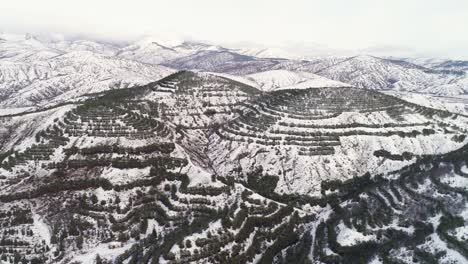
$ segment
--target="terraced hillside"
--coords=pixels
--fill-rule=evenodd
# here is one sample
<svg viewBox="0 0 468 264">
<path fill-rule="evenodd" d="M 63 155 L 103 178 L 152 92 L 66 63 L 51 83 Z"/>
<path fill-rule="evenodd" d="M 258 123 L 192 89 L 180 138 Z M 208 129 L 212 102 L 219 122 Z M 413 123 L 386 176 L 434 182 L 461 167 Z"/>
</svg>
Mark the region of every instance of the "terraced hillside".
<svg viewBox="0 0 468 264">
<path fill-rule="evenodd" d="M 350 88 L 318 88 L 260 93 L 252 87 L 218 76 L 183 71 L 142 87 L 103 92 L 84 102 L 62 105 L 39 111 L 0 117 L 2 128 L 0 166 L 0 261 L 8 263 L 332 263 L 387 263 L 402 262 L 439 263 L 464 262 L 467 258 L 466 229 L 464 225 L 468 220 L 465 183 L 467 176 L 466 117 L 417 106 L 377 92 Z"/>
<path fill-rule="evenodd" d="M 236 175 L 240 178 L 245 177 L 245 173 L 261 168 L 265 174 L 281 176 L 276 192 L 287 193 L 292 192 L 314 194 L 320 193 L 320 182 L 324 180 L 354 178 L 369 172 L 373 174 L 397 169 L 414 161 L 417 156 L 447 152 L 463 145 L 466 141 L 465 136 L 468 118 L 411 104 L 391 96 L 372 91 L 352 88 L 320 88 L 310 89 L 275 91 L 243 105 L 240 116 L 213 133 L 210 139 L 210 158 L 219 175 Z"/>
<path fill-rule="evenodd" d="M 187 160 L 171 157 L 175 146 L 168 142 L 164 144 L 164 132 L 158 145 L 125 149 L 121 146 L 66 148 L 65 154 L 70 157 L 67 166 L 59 166 L 48 175 L 26 176 L 17 182 L 2 182 L 9 192 L 2 191 L 1 221 L 4 232 L 0 245 L 2 258 L 16 260 L 28 259 L 36 263 L 58 263 L 111 261 L 115 263 L 227 263 L 364 263 L 381 260 L 379 263 L 410 262 L 433 263 L 462 263 L 468 258 L 465 223 L 468 219 L 466 188 L 468 153 L 466 147 L 448 154 L 421 158 L 412 165 L 391 173 L 371 178 L 369 174 L 342 183 L 338 180 L 321 182 L 323 195 L 319 198 L 273 193 L 279 177 L 263 175 L 261 171 L 249 173 L 246 181 L 237 181 L 232 178 L 214 177 L 203 184 L 197 183 L 198 179 L 186 173 Z M 111 158 L 124 153 L 131 155 L 138 153 L 141 162 L 113 163 Z M 110 162 L 103 171 L 100 163 L 87 163 L 86 167 L 70 165 L 71 158 L 84 160 L 97 160 Z M 81 117 L 97 114 L 88 108 L 79 108 L 73 114 Z M 40 142 L 57 133 L 50 131 L 40 135 Z M 151 157 L 166 158 L 164 163 L 153 162 Z M 96 106 L 96 110 L 103 114 L 103 106 Z M 150 162 L 148 166 L 141 168 L 142 161 Z M 121 136 L 122 141 L 132 139 Z"/>
<path fill-rule="evenodd" d="M 187 71 L 182 71 L 164 78 L 152 86 L 154 92 L 144 98 L 159 102 L 161 115 L 162 118 L 169 121 L 175 125 L 186 128 L 206 128 L 212 125 L 232 118 L 234 110 L 240 103 L 260 93 L 257 89 L 239 82 L 219 76 L 203 73 L 195 73 Z"/>
<path fill-rule="evenodd" d="M 205 116 L 214 117 L 224 114 L 220 109 L 232 107 L 258 92 L 254 89 L 222 78 L 183 72 L 141 88 L 123 90 L 102 94 L 100 98 L 80 104 L 63 106 L 42 112 L 2 117 L 4 128 L 18 133 L 26 122 L 37 127 L 29 133 L 29 137 L 20 139 L 6 136 L 4 147 L 10 146 L 10 142 L 15 142 L 10 151 L 4 152 L 1 158 L 0 200 L 5 233 L 0 252 L 6 259 L 38 262 L 68 263 L 75 261 L 92 261 L 86 256 L 102 255 L 119 263 L 129 259 L 136 261 L 142 258 L 158 263 L 160 259 L 174 260 L 174 253 L 169 252 L 173 243 L 179 242 L 182 234 L 193 232 L 209 224 L 215 218 L 228 213 L 227 201 L 238 207 L 243 203 L 237 200 L 245 189 L 241 186 L 227 185 L 217 180 L 215 176 L 193 165 L 191 160 L 196 158 L 187 156 L 180 145 L 184 138 L 191 138 L 193 133 L 204 130 L 196 127 L 180 127 L 178 116 L 167 114 L 173 113 L 191 98 L 200 101 L 192 108 L 193 112 L 181 113 L 181 117 L 198 119 L 204 107 L 216 111 Z M 199 239 L 193 239 L 199 250 L 180 250 L 178 258 L 189 260 L 205 259 L 211 250 L 210 238 L 204 242 L 207 247 L 201 247 Z M 234 237 L 234 232 L 213 233 L 212 243 L 247 240 L 244 234 Z M 293 213 L 272 202 L 265 214 L 279 212 L 280 222 L 276 218 L 275 223 L 289 222 L 282 218 Z M 180 101 L 168 106 L 164 86 L 174 87 L 172 94 Z M 262 205 L 268 205 L 268 201 L 261 200 L 255 215 L 262 216 Z M 230 249 L 219 253 L 219 260 L 230 258 Z M 208 79 L 212 85 L 206 88 L 206 84 Z M 31 123 L 37 118 L 41 124 Z M 244 193 L 244 199 L 253 194 Z M 241 261 L 244 256 L 237 256 Z"/>
<path fill-rule="evenodd" d="M 378 176 L 370 180 L 366 177 L 344 183 L 335 181 L 322 183 L 323 189 L 335 192 L 327 198 L 336 197 L 335 201 L 327 200 L 329 207 L 322 212 L 323 220 L 315 221 L 313 228 L 314 237 L 311 241 L 314 262 L 333 263 L 464 263 L 468 260 L 466 224 L 467 220 L 467 188 L 463 183 L 468 177 L 466 164 L 468 152 L 466 146 L 461 149 L 444 155 L 429 156 L 419 159 L 416 163 L 382 177 Z"/>
<path fill-rule="evenodd" d="M 116 91 L 97 100 L 91 100 L 78 106 L 62 107 L 62 115 L 44 122 L 45 127 L 39 127 L 32 139 L 25 139 L 1 156 L 0 183 L 4 237 L 0 253 L 11 261 L 25 258 L 35 263 L 52 262 L 68 263 L 77 255 L 70 252 L 100 250 L 98 246 L 104 243 L 107 250 L 113 254 L 120 254 L 130 247 L 142 233 L 157 231 L 162 238 L 164 233 L 176 228 L 187 215 L 179 215 L 176 208 L 172 214 L 163 204 L 157 205 L 156 198 L 169 202 L 157 189 L 158 185 L 172 193 L 176 191 L 182 180 L 185 184 L 184 191 L 197 193 L 198 189 L 187 186 L 189 182 L 187 171 L 193 167 L 174 143 L 173 129 L 158 118 L 158 105 L 149 101 L 142 101 L 135 98 L 151 91 L 147 86 L 134 90 Z M 159 224 L 146 220 L 145 229 L 139 227 L 143 209 L 149 213 L 151 208 L 159 208 L 158 218 Z M 20 129 L 21 121 L 28 118 L 23 115 L 9 117 L 5 124 L 8 129 Z M 151 188 L 152 199 L 133 202 Z M 204 208 L 202 200 L 200 204 L 202 216 Z M 31 119 L 40 114 L 31 113 Z M 189 208 L 196 214 L 198 209 Z M 130 238 L 133 243 L 126 243 Z M 135 99 L 131 103 L 128 98 Z"/>
<path fill-rule="evenodd" d="M 2 117 L 4 132 L 2 136 L 2 148 L 5 153 L 3 164 L 12 170 L 11 175 L 16 176 L 19 171 L 27 171 L 31 174 L 36 173 L 39 167 L 51 167 L 87 166 L 86 162 L 82 164 L 83 153 L 92 153 L 88 160 L 106 166 L 115 162 L 140 162 L 142 151 L 129 151 L 129 148 L 139 148 L 151 153 L 159 148 L 156 143 L 175 141 L 181 145 L 190 144 L 198 137 L 206 138 L 205 133 L 208 129 L 233 117 L 236 109 L 241 103 L 259 93 L 255 88 L 218 76 L 188 72 L 179 72 L 157 82 L 137 88 L 98 94 L 99 99 L 91 99 L 86 102 L 60 106 L 52 109 L 25 114 L 19 114 Z M 120 151 L 112 155 L 103 155 L 110 151 Z M 78 151 L 81 147 L 89 148 L 82 153 Z M 20 134 L 26 137 L 15 137 Z M 104 158 L 111 157 L 107 162 Z"/>
</svg>

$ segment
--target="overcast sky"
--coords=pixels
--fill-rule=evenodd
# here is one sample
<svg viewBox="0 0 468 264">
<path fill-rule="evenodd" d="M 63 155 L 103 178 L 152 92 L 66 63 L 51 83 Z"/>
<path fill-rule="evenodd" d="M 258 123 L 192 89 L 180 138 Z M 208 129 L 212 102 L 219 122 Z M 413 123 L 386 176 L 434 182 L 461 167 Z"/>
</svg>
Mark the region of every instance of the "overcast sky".
<svg viewBox="0 0 468 264">
<path fill-rule="evenodd" d="M 377 51 L 391 53 L 396 51 L 447 57 L 468 59 L 468 0 L 281 0 L 133 0 L 3 0 L 1 4 L 0 30 L 7 32 L 16 32 L 82 34 L 96 38 L 107 39 L 131 40 L 143 35 L 159 34 L 181 36 L 218 43 L 252 42 L 275 46 L 286 44 L 314 43 L 321 44 L 334 49 Z"/>
</svg>

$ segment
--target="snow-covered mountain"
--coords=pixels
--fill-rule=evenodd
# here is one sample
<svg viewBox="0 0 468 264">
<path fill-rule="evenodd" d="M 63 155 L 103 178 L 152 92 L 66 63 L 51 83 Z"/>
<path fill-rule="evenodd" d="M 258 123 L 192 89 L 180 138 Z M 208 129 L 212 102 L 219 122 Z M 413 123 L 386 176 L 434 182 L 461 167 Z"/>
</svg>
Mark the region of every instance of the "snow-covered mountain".
<svg viewBox="0 0 468 264">
<path fill-rule="evenodd" d="M 22 36 L 8 35 L 4 34 L 0 43 L 0 53 L 3 60 L 32 64 L 38 61 L 43 61 L 72 52 L 88 51 L 99 56 L 111 57 L 115 59 L 122 58 L 128 61 L 140 62 L 142 67 L 146 64 L 161 64 L 171 68 L 223 73 L 242 76 L 275 70 L 286 70 L 298 75 L 306 73 L 313 73 L 329 79 L 349 84 L 356 87 L 379 90 L 385 90 L 389 89 L 447 96 L 461 95 L 467 92 L 466 83 L 468 78 L 464 72 L 465 66 L 464 61 L 455 61 L 430 59 L 387 59 L 364 55 L 349 57 L 318 57 L 301 60 L 274 58 L 240 49 L 230 49 L 215 45 L 196 42 L 179 40 L 171 41 L 148 38 L 126 45 L 119 45 L 89 40 L 54 38 L 30 35 Z M 270 79 L 271 83 L 280 83 L 285 79 L 280 73 L 277 80 Z M 422 67 L 414 63 L 422 63 Z"/>
<path fill-rule="evenodd" d="M 421 57 L 408 57 L 410 58 L 402 57 L 389 57 L 389 59 L 402 60 L 418 65 L 420 65 L 427 68 L 432 68 L 438 65 L 447 61 L 449 60 L 447 59 L 441 58 Z"/>
<path fill-rule="evenodd" d="M 167 66 L 180 69 L 198 70 L 225 73 L 239 75 L 245 75 L 274 70 L 283 70 L 312 73 L 361 88 L 380 90 L 398 90 L 418 92 L 448 96 L 459 95 L 467 92 L 466 80 L 467 76 L 464 72 L 457 72 L 440 69 L 431 69 L 401 60 L 386 59 L 365 55 L 350 57 L 324 57 L 305 60 L 295 60 L 260 58 L 238 54 L 232 51 L 205 51 L 166 62 Z"/>
<path fill-rule="evenodd" d="M 36 37 L 32 35 L 28 34 L 24 35 L 16 35 L 8 34 L 2 33 L 4 34 L 0 34 L 0 59 L 3 60 L 7 59 L 11 61 L 28 62 L 33 62 L 39 60 L 48 59 L 58 55 L 63 54 L 63 52 L 59 50 L 52 48 L 48 47 Z"/>
<path fill-rule="evenodd" d="M 171 60 L 192 55 L 200 51 L 213 50 L 211 51 L 223 50 L 223 48 L 218 46 L 195 42 L 183 41 L 184 42 L 161 43 L 156 40 L 149 38 L 127 46 L 119 50 L 115 55 L 124 58 L 138 61 L 146 63 L 157 64 Z"/>
<path fill-rule="evenodd" d="M 4 107 L 19 107 L 41 105 L 62 102 L 90 93 L 100 92 L 105 90 L 123 88 L 145 84 L 157 80 L 175 71 L 164 66 L 143 64 L 139 62 L 101 55 L 86 51 L 79 52 L 75 51 L 53 57 L 49 59 L 39 60 L 29 63 L 5 60 L 0 60 L 0 94 L 2 99 L 0 105 Z"/>
<path fill-rule="evenodd" d="M 120 46 L 113 44 L 83 39 L 71 40 L 64 39 L 62 40 L 57 40 L 45 41 L 45 43 L 48 47 L 53 48 L 60 51 L 64 53 L 78 51 L 87 51 L 98 54 L 108 56 L 113 56 L 117 53 L 120 48 Z"/>
<path fill-rule="evenodd" d="M 275 58 L 294 59 L 300 59 L 303 57 L 296 55 L 298 54 L 291 53 L 283 49 L 279 48 L 247 48 L 243 49 L 235 50 L 238 52 L 245 55 L 263 58 Z"/>
<path fill-rule="evenodd" d="M 317 57 L 340 56 L 349 56 L 358 52 L 345 49 L 339 49 L 330 47 L 319 43 L 307 42 L 298 42 L 290 41 L 286 43 L 275 45 L 267 45 L 255 43 L 238 43 L 232 46 L 232 50 L 240 54 L 263 58 L 280 58 L 292 60 L 312 60 Z"/>
<path fill-rule="evenodd" d="M 329 67 L 316 71 L 315 73 L 334 80 L 338 80 L 362 88 L 380 90 L 388 90 L 386 89 L 409 91 L 441 95 L 457 95 L 466 93 L 467 89 L 465 85 L 466 77 L 464 74 L 450 73 L 430 69 L 417 65 L 398 60 L 390 60 L 365 55 L 348 58 Z"/>
<path fill-rule="evenodd" d="M 240 54 L 230 50 L 220 50 L 216 51 L 209 50 L 198 52 L 192 55 L 168 61 L 162 64 L 169 67 L 188 70 L 197 70 L 210 72 L 229 73 L 227 74 L 243 75 L 271 69 L 275 65 L 285 60 L 283 59 L 264 59 Z"/>
<path fill-rule="evenodd" d="M 403 60 L 416 64 L 429 68 L 434 69 L 453 71 L 468 71 L 468 61 L 460 60 L 456 60 L 437 58 L 400 58 Z"/>
<path fill-rule="evenodd" d="M 340 82 L 331 80 L 315 74 L 306 72 L 296 72 L 285 70 L 272 70 L 270 71 L 260 72 L 244 76 L 248 79 L 256 83 L 259 88 L 264 91 L 271 91 L 281 89 L 296 88 L 310 88 L 333 87 L 345 87 L 351 85 Z"/>
<path fill-rule="evenodd" d="M 447 60 L 439 64 L 433 66 L 434 69 L 443 70 L 443 71 L 460 72 L 460 74 L 463 72 L 468 72 L 468 61 L 456 60 Z"/>
<path fill-rule="evenodd" d="M 138 85 L 142 85 L 159 79 L 175 71 L 164 66 L 154 65 L 107 55 L 114 53 L 115 47 L 90 41 L 43 41 L 30 35 L 22 36 L 9 36 L 0 43 L 0 107 L 11 107 L 38 106 L 46 104 L 52 104 L 67 101 L 85 94 L 99 92 L 110 89 L 125 88 Z"/>
</svg>

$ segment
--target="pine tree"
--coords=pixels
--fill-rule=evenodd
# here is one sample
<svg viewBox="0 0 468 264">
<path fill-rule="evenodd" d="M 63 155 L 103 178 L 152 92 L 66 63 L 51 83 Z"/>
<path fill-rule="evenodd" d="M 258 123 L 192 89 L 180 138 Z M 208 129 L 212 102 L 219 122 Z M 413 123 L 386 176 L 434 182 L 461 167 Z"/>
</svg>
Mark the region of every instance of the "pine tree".
<svg viewBox="0 0 468 264">
<path fill-rule="evenodd" d="M 98 199 L 96 195 L 94 193 L 91 197 L 91 200 L 93 204 L 96 204 L 98 201 Z"/>
<path fill-rule="evenodd" d="M 148 226 L 148 221 L 145 217 L 140 223 L 139 227 L 140 231 L 141 234 L 145 234 L 147 230 Z"/>
<path fill-rule="evenodd" d="M 81 235 L 77 237 L 75 243 L 76 241 L 76 245 L 78 249 L 82 249 L 83 247 L 83 240 L 84 240 L 82 236 Z"/>
<path fill-rule="evenodd" d="M 50 240 L 51 244 L 56 244 L 57 242 L 57 236 L 54 234 L 52 234 L 51 238 L 51 242 Z"/>
<path fill-rule="evenodd" d="M 95 263 L 96 264 L 103 264 L 103 262 L 99 254 L 96 254 Z"/>
</svg>

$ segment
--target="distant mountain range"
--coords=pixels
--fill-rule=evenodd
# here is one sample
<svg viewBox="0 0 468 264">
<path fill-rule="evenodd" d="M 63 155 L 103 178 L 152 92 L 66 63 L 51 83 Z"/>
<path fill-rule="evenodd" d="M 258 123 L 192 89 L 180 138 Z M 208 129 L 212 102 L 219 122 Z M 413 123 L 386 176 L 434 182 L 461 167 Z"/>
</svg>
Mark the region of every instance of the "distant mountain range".
<svg viewBox="0 0 468 264">
<path fill-rule="evenodd" d="M 268 56 L 263 52 L 253 52 L 247 49 L 232 49 L 210 44 L 184 41 L 169 42 L 165 41 L 160 43 L 152 39 L 146 39 L 127 45 L 122 45 L 79 39 L 72 40 L 47 38 L 42 36 L 27 35 L 12 35 L 2 34 L 0 38 L 0 105 L 4 107 L 34 106 L 76 98 L 84 94 L 97 92 L 109 89 L 121 88 L 149 83 L 179 69 L 224 73 L 249 78 L 266 74 L 255 75 L 262 72 L 277 71 L 288 71 L 288 74 L 275 74 L 260 85 L 275 87 L 292 85 L 296 82 L 304 83 L 310 76 L 313 80 L 316 75 L 360 88 L 379 90 L 388 90 L 407 91 L 442 96 L 456 96 L 468 93 L 468 78 L 466 74 L 468 61 L 425 59 L 387 59 L 364 55 L 349 57 L 325 57 L 302 60 L 287 58 L 287 54 L 268 51 Z"/>
</svg>

